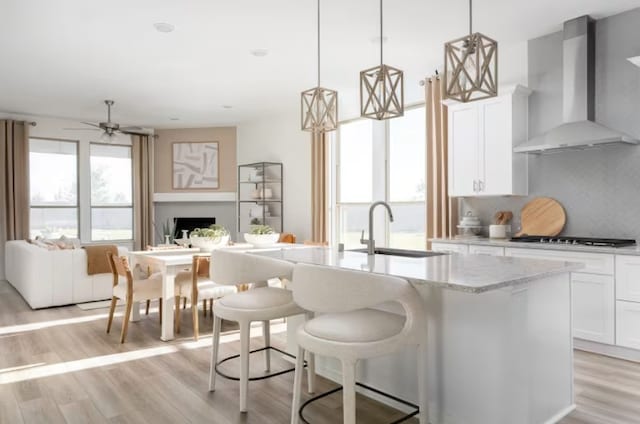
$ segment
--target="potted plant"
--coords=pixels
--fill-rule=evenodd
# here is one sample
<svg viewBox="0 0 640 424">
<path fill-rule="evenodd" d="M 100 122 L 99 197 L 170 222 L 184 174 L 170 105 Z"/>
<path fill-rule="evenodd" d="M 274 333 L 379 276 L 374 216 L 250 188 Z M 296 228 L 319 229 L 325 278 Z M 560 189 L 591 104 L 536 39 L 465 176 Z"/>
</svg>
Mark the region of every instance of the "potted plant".
<svg viewBox="0 0 640 424">
<path fill-rule="evenodd" d="M 244 234 L 245 241 L 255 246 L 256 247 L 267 246 L 275 244 L 279 239 L 280 234 L 274 232 L 273 228 L 267 225 L 251 225 L 249 233 Z"/>
<path fill-rule="evenodd" d="M 218 224 L 214 224 L 204 229 L 196 228 L 190 234 L 190 242 L 193 247 L 199 248 L 202 250 L 212 250 L 219 247 L 227 245 L 229 241 L 229 231 L 223 226 Z"/>
</svg>

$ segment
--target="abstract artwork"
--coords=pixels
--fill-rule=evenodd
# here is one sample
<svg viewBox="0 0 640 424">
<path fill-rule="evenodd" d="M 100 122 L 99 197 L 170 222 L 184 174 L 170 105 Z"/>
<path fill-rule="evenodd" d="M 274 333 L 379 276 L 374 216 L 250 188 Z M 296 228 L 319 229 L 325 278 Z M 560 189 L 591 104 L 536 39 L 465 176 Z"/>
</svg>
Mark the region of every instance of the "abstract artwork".
<svg viewBox="0 0 640 424">
<path fill-rule="evenodd" d="M 219 188 L 219 168 L 218 164 L 219 158 L 219 153 L 218 142 L 177 142 L 172 145 L 173 151 L 173 157 L 172 161 L 173 169 L 173 189 L 215 189 Z"/>
</svg>

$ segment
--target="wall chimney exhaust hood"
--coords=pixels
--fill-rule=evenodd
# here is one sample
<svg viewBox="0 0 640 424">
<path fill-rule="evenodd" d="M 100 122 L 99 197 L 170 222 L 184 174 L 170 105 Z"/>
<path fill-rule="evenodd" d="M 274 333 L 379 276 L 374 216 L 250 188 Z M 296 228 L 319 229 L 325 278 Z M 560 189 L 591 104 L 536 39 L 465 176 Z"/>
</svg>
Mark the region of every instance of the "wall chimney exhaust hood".
<svg viewBox="0 0 640 424">
<path fill-rule="evenodd" d="M 595 25 L 593 19 L 588 16 L 583 16 L 563 23 L 563 124 L 514 148 L 514 152 L 521 153 L 550 153 L 568 150 L 579 150 L 613 144 L 638 144 L 639 141 L 623 133 L 614 130 L 595 122 Z"/>
</svg>

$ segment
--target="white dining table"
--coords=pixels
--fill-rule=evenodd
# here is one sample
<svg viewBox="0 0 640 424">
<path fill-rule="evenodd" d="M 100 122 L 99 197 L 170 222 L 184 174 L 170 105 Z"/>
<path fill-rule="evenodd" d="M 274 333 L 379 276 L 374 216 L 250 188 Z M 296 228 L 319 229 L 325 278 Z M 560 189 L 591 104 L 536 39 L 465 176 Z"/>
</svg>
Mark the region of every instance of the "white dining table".
<svg viewBox="0 0 640 424">
<path fill-rule="evenodd" d="M 198 249 L 176 249 L 171 250 L 133 251 L 129 252 L 129 262 L 132 269 L 137 264 L 148 266 L 154 271 L 162 272 L 162 299 L 164 312 L 161 327 L 161 340 L 169 341 L 174 339 L 174 317 L 173 310 L 175 303 L 175 278 L 178 272 L 191 268 L 193 257 L 197 255 L 210 255 L 212 252 L 203 252 Z M 266 247 L 257 248 L 247 243 L 238 243 L 220 248 L 223 249 L 244 252 L 257 252 L 273 250 L 294 249 L 308 246 L 299 244 L 279 243 Z M 133 308 L 132 321 L 138 321 L 140 317 L 140 306 Z"/>
</svg>

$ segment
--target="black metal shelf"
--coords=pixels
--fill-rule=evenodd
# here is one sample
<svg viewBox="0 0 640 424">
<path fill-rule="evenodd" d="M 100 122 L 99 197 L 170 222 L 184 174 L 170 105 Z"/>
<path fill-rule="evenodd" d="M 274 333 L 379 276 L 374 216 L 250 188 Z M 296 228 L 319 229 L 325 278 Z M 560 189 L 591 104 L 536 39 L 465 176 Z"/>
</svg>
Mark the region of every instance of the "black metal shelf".
<svg viewBox="0 0 640 424">
<path fill-rule="evenodd" d="M 238 205 L 237 209 L 238 215 L 238 232 L 242 233 L 249 230 L 252 221 L 257 218 L 260 224 L 270 224 L 276 232 L 283 232 L 283 168 L 282 163 L 270 162 L 258 162 L 238 166 Z M 256 217 L 251 216 L 247 217 L 244 212 L 254 208 L 248 205 L 255 205 L 262 206 L 261 217 L 259 208 Z M 274 193 L 276 198 L 264 198 L 264 194 L 268 194 Z M 261 198 L 248 198 L 251 194 L 262 194 Z M 256 186 L 257 190 L 253 190 L 251 186 Z"/>
</svg>

